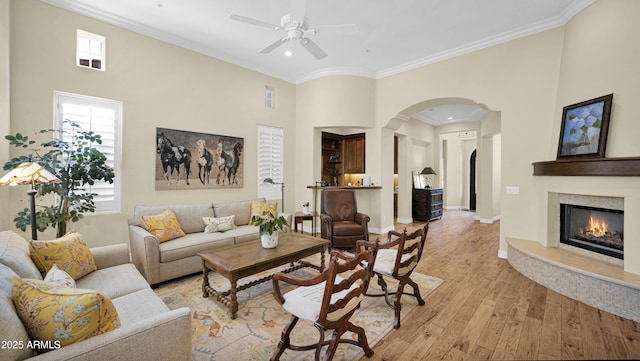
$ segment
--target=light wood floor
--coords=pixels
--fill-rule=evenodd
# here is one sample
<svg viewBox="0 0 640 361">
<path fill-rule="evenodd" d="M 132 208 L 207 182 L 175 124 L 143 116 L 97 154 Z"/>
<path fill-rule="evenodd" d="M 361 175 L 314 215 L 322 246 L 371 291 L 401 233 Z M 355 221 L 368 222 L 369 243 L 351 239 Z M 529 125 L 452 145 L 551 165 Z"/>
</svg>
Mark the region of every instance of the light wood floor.
<svg viewBox="0 0 640 361">
<path fill-rule="evenodd" d="M 417 307 L 402 320 L 401 328 L 392 331 L 373 347 L 375 355 L 361 360 L 477 360 L 594 359 L 640 359 L 640 324 L 596 309 L 561 295 L 535 283 L 514 270 L 505 259 L 498 259 L 499 222 L 489 225 L 474 221 L 474 213 L 462 211 L 446 211 L 443 219 L 431 222 L 425 253 L 416 271 L 444 279 L 445 283 L 426 298 L 426 305 Z M 423 222 L 407 225 L 398 224 L 396 228 L 412 230 L 421 227 Z"/>
</svg>

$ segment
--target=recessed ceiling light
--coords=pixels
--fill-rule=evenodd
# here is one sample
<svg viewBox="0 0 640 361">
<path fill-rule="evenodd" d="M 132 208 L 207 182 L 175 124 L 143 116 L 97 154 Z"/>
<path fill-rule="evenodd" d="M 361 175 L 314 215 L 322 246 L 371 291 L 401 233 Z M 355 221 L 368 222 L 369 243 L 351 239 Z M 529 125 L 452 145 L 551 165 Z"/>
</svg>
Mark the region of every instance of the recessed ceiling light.
<svg viewBox="0 0 640 361">
<path fill-rule="evenodd" d="M 289 50 L 286 50 L 284 53 L 285 56 L 289 57 L 293 55 L 293 52 Z"/>
<path fill-rule="evenodd" d="M 453 117 L 449 117 L 446 119 L 450 120 L 453 120 Z"/>
</svg>

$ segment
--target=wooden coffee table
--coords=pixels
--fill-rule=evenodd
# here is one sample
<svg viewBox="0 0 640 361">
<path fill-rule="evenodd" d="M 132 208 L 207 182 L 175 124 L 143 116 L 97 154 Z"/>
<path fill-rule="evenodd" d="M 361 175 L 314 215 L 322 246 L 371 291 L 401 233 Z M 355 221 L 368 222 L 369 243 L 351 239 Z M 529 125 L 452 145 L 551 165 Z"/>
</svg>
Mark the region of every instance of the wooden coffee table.
<svg viewBox="0 0 640 361">
<path fill-rule="evenodd" d="M 237 292 L 272 279 L 273 274 L 237 287 L 238 280 L 280 266 L 290 263 L 291 267 L 281 271 L 288 273 L 304 267 L 310 267 L 323 272 L 325 265 L 325 253 L 329 244 L 328 240 L 312 237 L 306 235 L 289 232 L 279 236 L 279 243 L 277 247 L 272 249 L 263 248 L 259 239 L 235 245 L 198 253 L 203 263 L 203 281 L 202 285 L 203 297 L 215 296 L 216 300 L 228 307 L 231 318 L 235 320 L 238 309 Z M 222 292 L 210 287 L 208 275 L 210 271 L 215 271 L 230 281 L 230 289 Z M 304 258 L 315 254 L 321 252 L 321 264 L 318 266 L 302 260 Z"/>
</svg>

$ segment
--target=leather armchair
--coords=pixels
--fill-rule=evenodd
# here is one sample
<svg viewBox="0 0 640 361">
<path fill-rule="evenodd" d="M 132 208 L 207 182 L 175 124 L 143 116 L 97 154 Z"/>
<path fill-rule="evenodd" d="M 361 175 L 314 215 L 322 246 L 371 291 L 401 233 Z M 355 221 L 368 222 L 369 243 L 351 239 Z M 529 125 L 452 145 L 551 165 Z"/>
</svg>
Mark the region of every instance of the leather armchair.
<svg viewBox="0 0 640 361">
<path fill-rule="evenodd" d="M 362 240 L 369 241 L 368 224 L 370 220 L 369 216 L 363 213 L 358 213 L 355 192 L 353 189 L 323 189 L 321 195 L 321 234 L 322 238 L 330 240 L 332 248 L 350 248 L 355 247 L 357 241 Z"/>
</svg>

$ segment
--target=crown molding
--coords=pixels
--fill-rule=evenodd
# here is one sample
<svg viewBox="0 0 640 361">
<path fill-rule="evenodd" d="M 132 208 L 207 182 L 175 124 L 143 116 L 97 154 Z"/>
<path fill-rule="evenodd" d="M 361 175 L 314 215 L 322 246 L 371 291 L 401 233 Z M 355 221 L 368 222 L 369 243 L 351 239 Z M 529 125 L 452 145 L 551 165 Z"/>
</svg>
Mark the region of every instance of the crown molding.
<svg viewBox="0 0 640 361">
<path fill-rule="evenodd" d="M 347 68 L 336 67 L 330 68 L 322 69 L 308 73 L 302 76 L 296 78 L 296 84 L 300 84 L 309 81 L 324 77 L 341 75 L 356 76 L 365 77 L 375 79 L 375 72 L 361 68 Z"/>
<path fill-rule="evenodd" d="M 77 2 L 71 3 L 64 0 L 40 0 L 41 2 L 82 15 L 156 39 L 248 69 L 292 83 L 298 84 L 328 76 L 347 75 L 379 79 L 397 74 L 442 61 L 465 54 L 558 27 L 563 25 L 581 11 L 597 0 L 576 0 L 569 5 L 560 16 L 506 32 L 427 57 L 376 72 L 362 68 L 346 68 L 336 67 L 318 70 L 293 78 L 284 74 L 268 70 L 258 65 L 243 60 L 226 53 L 214 50 L 203 45 L 126 19 L 116 15 L 97 10 L 90 6 Z"/>
<path fill-rule="evenodd" d="M 360 69 L 339 68 L 325 69 L 306 74 L 297 78 L 295 83 L 300 83 L 332 75 L 348 75 L 361 76 L 379 79 L 404 72 L 452 58 L 496 45 L 538 33 L 565 25 L 571 19 L 581 11 L 597 0 L 575 0 L 565 9 L 561 15 L 550 19 L 512 30 L 446 51 L 408 63 L 393 67 L 374 73 Z"/>
<path fill-rule="evenodd" d="M 525 26 L 471 43 L 462 46 L 411 62 L 383 70 L 376 73 L 376 78 L 378 79 L 397 74 L 442 61 L 465 54 L 521 38 L 565 25 L 568 21 L 585 8 L 597 0 L 576 0 L 559 16 L 550 19 Z"/>
<path fill-rule="evenodd" d="M 290 76 L 271 71 L 228 54 L 214 50 L 199 43 L 188 40 L 170 33 L 161 31 L 107 12 L 96 10 L 94 7 L 79 3 L 70 3 L 65 0 L 39 0 L 42 2 L 60 8 L 128 30 L 143 35 L 214 58 L 244 68 L 266 75 L 289 82 L 295 83 L 296 79 Z"/>
</svg>

